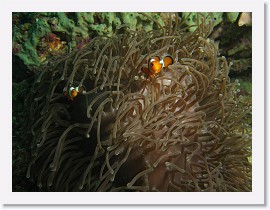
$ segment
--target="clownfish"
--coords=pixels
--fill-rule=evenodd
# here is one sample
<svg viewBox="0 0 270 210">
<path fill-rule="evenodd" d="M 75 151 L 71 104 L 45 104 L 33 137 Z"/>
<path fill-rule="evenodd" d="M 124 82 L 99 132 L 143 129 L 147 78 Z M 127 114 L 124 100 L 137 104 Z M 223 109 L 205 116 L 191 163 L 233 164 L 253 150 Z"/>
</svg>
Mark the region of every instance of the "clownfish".
<svg viewBox="0 0 270 210">
<path fill-rule="evenodd" d="M 141 68 L 141 71 L 145 73 L 147 76 L 148 79 L 152 74 L 155 78 L 162 69 L 164 66 L 165 68 L 172 64 L 173 64 L 173 60 L 171 56 L 166 56 L 161 60 L 160 61 L 160 57 L 156 56 L 155 57 L 150 59 L 148 64 L 148 68 L 144 66 L 144 67 Z"/>
<path fill-rule="evenodd" d="M 68 98 L 68 100 L 69 100 L 73 101 L 74 99 L 78 94 L 79 93 L 81 93 L 86 90 L 85 89 L 83 86 L 78 86 L 76 87 L 72 85 L 68 85 L 70 86 L 67 89 L 66 86 L 63 90 L 63 92 L 64 96 Z"/>
</svg>

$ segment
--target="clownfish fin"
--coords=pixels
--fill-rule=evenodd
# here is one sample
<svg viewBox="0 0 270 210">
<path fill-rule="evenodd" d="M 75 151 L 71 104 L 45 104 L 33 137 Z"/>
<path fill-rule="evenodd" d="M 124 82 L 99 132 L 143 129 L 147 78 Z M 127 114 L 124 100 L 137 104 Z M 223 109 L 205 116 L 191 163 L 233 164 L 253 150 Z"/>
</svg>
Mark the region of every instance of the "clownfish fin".
<svg viewBox="0 0 270 210">
<path fill-rule="evenodd" d="M 160 61 L 160 57 L 159 56 L 155 56 L 154 59 L 156 61 Z"/>
<path fill-rule="evenodd" d="M 141 70 L 142 72 L 148 75 L 152 72 L 148 69 L 150 68 L 145 67 L 142 67 Z"/>
<path fill-rule="evenodd" d="M 63 93 L 67 92 L 68 88 L 67 90 L 67 87 L 64 87 L 63 89 Z"/>
<path fill-rule="evenodd" d="M 79 86 L 76 88 L 77 92 L 82 93 L 83 93 L 84 90 L 85 92 L 85 88 L 83 86 Z"/>
<path fill-rule="evenodd" d="M 173 58 L 171 56 L 167 56 L 163 58 L 163 62 L 161 63 L 163 63 L 163 67 L 168 67 L 168 66 L 173 64 Z"/>
</svg>

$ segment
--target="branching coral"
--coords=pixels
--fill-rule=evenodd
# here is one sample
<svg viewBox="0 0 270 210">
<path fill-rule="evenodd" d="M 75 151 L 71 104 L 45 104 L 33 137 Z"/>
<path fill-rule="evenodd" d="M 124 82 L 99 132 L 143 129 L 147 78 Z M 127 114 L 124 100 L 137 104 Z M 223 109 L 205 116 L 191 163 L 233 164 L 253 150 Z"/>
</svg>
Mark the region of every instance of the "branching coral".
<svg viewBox="0 0 270 210">
<path fill-rule="evenodd" d="M 133 31 L 123 27 L 112 37 L 100 36 L 95 38 L 85 47 L 76 51 L 65 57 L 57 58 L 41 68 L 28 100 L 31 104 L 29 115 L 32 123 L 33 142 L 32 147 L 32 159 L 28 167 L 27 177 L 33 176 L 40 188 L 52 191 L 251 191 L 251 165 L 247 158 L 251 156 L 251 138 L 250 127 L 245 123 L 246 117 L 251 111 L 251 107 L 241 108 L 241 97 L 237 97 L 238 82 L 231 83 L 228 75 L 230 67 L 224 57 L 219 57 L 217 45 L 207 38 L 212 30 L 211 20 L 208 24 L 203 20 L 194 32 L 188 32 L 176 16 L 174 14 L 165 28 L 157 22 L 159 29 L 148 31 Z M 146 64 L 149 58 L 162 55 L 169 54 L 174 58 L 174 64 L 162 70 L 156 78 L 144 79 L 140 68 Z M 69 102 L 63 95 L 63 89 L 71 85 L 84 86 L 85 91 Z"/>
</svg>

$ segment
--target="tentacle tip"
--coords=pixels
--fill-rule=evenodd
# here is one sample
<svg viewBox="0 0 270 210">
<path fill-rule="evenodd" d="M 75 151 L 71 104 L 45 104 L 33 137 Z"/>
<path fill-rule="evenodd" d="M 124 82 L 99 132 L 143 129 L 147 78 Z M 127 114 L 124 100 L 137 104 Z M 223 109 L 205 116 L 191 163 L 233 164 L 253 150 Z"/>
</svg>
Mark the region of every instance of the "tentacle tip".
<svg viewBox="0 0 270 210">
<path fill-rule="evenodd" d="M 127 183 L 127 187 L 130 188 L 132 187 L 132 184 L 131 183 Z"/>
<path fill-rule="evenodd" d="M 30 178 L 30 174 L 31 173 L 27 172 L 26 177 L 28 180 Z"/>
</svg>

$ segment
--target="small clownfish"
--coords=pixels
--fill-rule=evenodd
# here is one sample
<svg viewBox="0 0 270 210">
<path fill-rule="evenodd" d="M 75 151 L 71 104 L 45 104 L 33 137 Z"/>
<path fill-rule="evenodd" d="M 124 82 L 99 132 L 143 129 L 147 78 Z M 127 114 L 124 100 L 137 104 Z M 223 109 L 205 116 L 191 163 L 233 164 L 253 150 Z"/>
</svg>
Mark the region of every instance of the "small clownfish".
<svg viewBox="0 0 270 210">
<path fill-rule="evenodd" d="M 85 89 L 83 86 L 79 86 L 75 87 L 73 85 L 69 85 L 69 88 L 64 87 L 66 88 L 63 89 L 64 97 L 65 95 L 68 99 L 69 100 L 73 101 L 74 99 L 78 94 L 79 93 L 81 93 L 86 90 Z"/>
<path fill-rule="evenodd" d="M 147 75 L 147 80 L 152 74 L 155 78 L 162 69 L 164 66 L 165 68 L 172 64 L 173 64 L 173 60 L 171 56 L 165 56 L 161 61 L 160 58 L 157 56 L 149 60 L 148 67 L 142 67 L 141 70 L 143 72 Z"/>
</svg>

